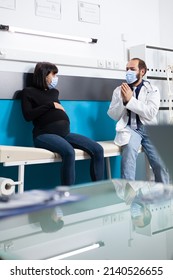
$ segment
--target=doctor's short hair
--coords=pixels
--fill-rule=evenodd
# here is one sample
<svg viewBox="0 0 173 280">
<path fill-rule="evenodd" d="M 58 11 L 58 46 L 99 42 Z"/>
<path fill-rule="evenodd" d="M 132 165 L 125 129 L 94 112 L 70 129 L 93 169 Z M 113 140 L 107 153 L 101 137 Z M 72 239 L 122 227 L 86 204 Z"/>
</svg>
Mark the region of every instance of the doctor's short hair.
<svg viewBox="0 0 173 280">
<path fill-rule="evenodd" d="M 137 60 L 138 62 L 138 64 L 139 70 L 144 69 L 145 71 L 144 76 L 146 74 L 147 70 L 147 66 L 145 62 L 146 61 L 141 60 L 143 59 L 137 58 L 133 58 L 129 60 Z"/>
</svg>

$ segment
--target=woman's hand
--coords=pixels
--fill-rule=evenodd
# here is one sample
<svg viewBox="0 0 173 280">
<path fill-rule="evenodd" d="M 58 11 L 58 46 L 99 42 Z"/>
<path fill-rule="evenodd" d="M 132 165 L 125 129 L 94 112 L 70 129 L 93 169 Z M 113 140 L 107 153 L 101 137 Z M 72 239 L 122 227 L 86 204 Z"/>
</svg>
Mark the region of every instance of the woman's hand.
<svg viewBox="0 0 173 280">
<path fill-rule="evenodd" d="M 54 105 L 56 109 L 59 109 L 65 111 L 65 110 L 62 105 L 57 102 L 54 102 Z"/>
</svg>

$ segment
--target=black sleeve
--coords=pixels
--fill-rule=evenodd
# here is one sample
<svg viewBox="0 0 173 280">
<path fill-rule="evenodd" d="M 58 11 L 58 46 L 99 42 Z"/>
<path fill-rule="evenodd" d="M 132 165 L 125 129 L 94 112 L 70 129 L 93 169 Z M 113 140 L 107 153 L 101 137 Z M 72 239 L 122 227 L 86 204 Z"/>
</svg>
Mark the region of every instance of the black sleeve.
<svg viewBox="0 0 173 280">
<path fill-rule="evenodd" d="M 38 118 L 52 108 L 54 108 L 54 104 L 53 102 L 47 103 L 49 104 L 42 105 L 38 107 L 34 107 L 33 105 L 33 101 L 27 90 L 28 89 L 24 89 L 21 94 L 21 100 L 22 112 L 24 117 L 26 121 L 32 121 Z"/>
</svg>

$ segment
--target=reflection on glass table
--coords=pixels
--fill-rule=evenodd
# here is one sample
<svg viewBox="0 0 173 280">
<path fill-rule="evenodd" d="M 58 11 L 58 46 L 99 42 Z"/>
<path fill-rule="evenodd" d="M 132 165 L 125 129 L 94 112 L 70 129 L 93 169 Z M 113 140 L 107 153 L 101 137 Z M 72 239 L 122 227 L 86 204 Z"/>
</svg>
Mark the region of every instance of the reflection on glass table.
<svg viewBox="0 0 173 280">
<path fill-rule="evenodd" d="M 79 185 L 69 188 L 69 199 L 75 197 L 83 198 L 64 203 L 59 203 L 64 199 L 62 194 L 60 198 L 51 204 L 49 200 L 45 201 L 41 207 L 31 207 L 29 211 L 25 209 L 14 214 L 13 208 L 3 217 L 4 210 L 1 210 L 0 223 L 0 253 L 1 259 L 80 259 L 86 260 L 93 259 L 133 259 L 173 259 L 173 250 L 172 246 L 173 232 L 173 208 L 172 204 L 173 194 L 173 186 L 154 182 L 130 181 L 114 179 L 115 180 Z"/>
</svg>

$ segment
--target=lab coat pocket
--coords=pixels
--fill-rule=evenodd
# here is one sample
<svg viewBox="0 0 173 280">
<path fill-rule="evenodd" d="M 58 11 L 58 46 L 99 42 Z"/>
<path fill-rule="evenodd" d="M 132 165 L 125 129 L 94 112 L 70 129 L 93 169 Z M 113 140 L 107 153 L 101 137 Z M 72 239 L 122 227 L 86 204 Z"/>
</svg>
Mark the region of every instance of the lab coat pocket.
<svg viewBox="0 0 173 280">
<path fill-rule="evenodd" d="M 114 143 L 120 146 L 122 146 L 128 143 L 130 139 L 131 135 L 130 131 L 128 129 L 124 128 L 124 129 L 117 131 L 116 134 L 114 141 Z"/>
</svg>

